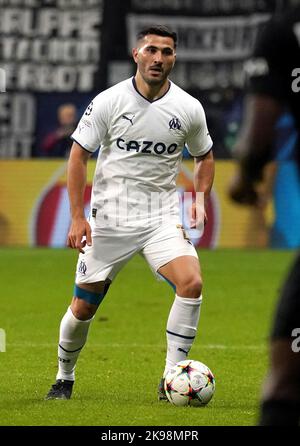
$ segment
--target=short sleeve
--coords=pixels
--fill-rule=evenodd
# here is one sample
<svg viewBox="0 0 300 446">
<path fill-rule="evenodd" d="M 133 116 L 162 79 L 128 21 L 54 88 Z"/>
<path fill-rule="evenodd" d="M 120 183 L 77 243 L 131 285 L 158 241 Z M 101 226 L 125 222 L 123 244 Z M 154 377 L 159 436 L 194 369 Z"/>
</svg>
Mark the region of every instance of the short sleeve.
<svg viewBox="0 0 300 446">
<path fill-rule="evenodd" d="M 91 152 L 95 152 L 99 147 L 104 139 L 107 132 L 106 118 L 106 114 L 105 103 L 101 104 L 101 101 L 97 101 L 94 99 L 88 106 L 80 120 L 77 127 L 71 136 L 71 138 L 87 151 Z"/>
<path fill-rule="evenodd" d="M 213 143 L 208 130 L 206 120 L 205 113 L 203 108 L 201 104 L 197 100 L 197 104 L 194 109 L 192 115 L 192 120 L 190 129 L 188 133 L 186 141 L 188 150 L 191 155 L 195 157 L 202 156 L 209 152 L 212 147 Z"/>
</svg>

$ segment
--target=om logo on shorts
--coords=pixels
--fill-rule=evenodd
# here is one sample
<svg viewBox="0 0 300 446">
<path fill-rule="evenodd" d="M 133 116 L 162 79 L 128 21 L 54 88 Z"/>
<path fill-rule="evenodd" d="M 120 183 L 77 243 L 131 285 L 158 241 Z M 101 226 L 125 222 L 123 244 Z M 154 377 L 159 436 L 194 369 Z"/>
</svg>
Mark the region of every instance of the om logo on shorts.
<svg viewBox="0 0 300 446">
<path fill-rule="evenodd" d="M 78 267 L 78 271 L 80 274 L 84 275 L 86 274 L 87 268 L 86 263 L 82 260 L 81 260 Z"/>
</svg>

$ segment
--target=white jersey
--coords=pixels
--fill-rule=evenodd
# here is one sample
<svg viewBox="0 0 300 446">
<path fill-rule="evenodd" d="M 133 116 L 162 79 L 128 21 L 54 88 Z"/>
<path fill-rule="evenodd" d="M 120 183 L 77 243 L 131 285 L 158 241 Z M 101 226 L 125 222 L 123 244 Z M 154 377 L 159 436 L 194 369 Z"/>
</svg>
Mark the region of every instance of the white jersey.
<svg viewBox="0 0 300 446">
<path fill-rule="evenodd" d="M 97 95 L 87 108 L 72 136 L 75 141 L 87 151 L 94 152 L 100 147 L 93 183 L 91 202 L 92 215 L 96 218 L 96 226 L 116 224 L 121 226 L 134 225 L 142 226 L 157 225 L 165 215 L 178 220 L 179 206 L 178 194 L 176 188 L 176 179 L 182 157 L 182 153 L 185 143 L 192 156 L 203 156 L 212 148 L 212 141 L 207 128 L 205 114 L 200 102 L 171 82 L 165 95 L 152 102 L 141 95 L 136 89 L 134 77 L 119 83 Z"/>
</svg>

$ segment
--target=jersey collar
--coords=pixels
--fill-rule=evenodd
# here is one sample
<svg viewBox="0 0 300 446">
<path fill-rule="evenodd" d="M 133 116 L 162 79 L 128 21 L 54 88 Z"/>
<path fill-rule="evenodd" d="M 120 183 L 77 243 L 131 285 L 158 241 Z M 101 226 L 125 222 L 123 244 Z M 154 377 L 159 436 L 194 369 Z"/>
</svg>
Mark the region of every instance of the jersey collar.
<svg viewBox="0 0 300 446">
<path fill-rule="evenodd" d="M 138 94 L 148 102 L 151 103 L 153 103 L 162 99 L 169 91 L 171 87 L 171 83 L 170 80 L 168 80 L 169 84 L 167 91 L 161 96 L 159 98 L 155 99 L 152 101 L 147 98 L 143 95 L 141 94 L 137 88 L 135 78 L 133 75 L 132 79 L 132 83 L 135 90 Z"/>
</svg>

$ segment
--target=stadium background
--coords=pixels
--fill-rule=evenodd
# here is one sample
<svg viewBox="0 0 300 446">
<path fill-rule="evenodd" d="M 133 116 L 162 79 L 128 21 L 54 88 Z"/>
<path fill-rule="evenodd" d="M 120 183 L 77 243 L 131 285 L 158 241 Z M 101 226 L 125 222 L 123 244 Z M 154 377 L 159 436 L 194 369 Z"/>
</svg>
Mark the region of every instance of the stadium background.
<svg viewBox="0 0 300 446">
<path fill-rule="evenodd" d="M 43 141 L 57 126 L 57 112 L 60 104 L 74 104 L 79 118 L 93 96 L 109 86 L 134 74 L 135 67 L 131 59 L 130 53 L 136 33 L 143 26 L 152 22 L 168 24 L 179 33 L 178 59 L 171 79 L 203 102 L 213 142 L 216 161 L 216 178 L 210 206 L 210 222 L 203 239 L 196 242 L 197 246 L 210 247 L 266 247 L 294 248 L 300 245 L 298 223 L 300 215 L 299 180 L 295 166 L 293 150 L 297 136 L 290 116 L 286 113 L 278 124 L 278 138 L 273 152 L 277 168 L 274 181 L 273 196 L 264 210 L 235 206 L 228 198 L 226 192 L 234 170 L 231 153 L 242 116 L 244 77 L 244 63 L 248 61 L 257 31 L 275 10 L 286 2 L 249 0 L 245 2 L 236 0 L 203 2 L 195 0 L 85 0 L 22 0 L 16 1 L 1 1 L 0 28 L 1 37 L 0 54 L 0 66 L 6 75 L 6 91 L 0 94 L 0 245 L 65 247 L 69 217 L 65 178 L 67 150 L 57 158 L 53 152 L 43 150 Z M 185 151 L 186 160 L 177 183 L 181 191 L 192 189 L 192 164 Z M 87 203 L 94 164 L 92 160 L 89 169 L 89 186 L 87 192 Z"/>
</svg>

